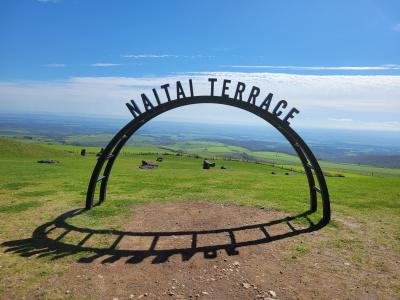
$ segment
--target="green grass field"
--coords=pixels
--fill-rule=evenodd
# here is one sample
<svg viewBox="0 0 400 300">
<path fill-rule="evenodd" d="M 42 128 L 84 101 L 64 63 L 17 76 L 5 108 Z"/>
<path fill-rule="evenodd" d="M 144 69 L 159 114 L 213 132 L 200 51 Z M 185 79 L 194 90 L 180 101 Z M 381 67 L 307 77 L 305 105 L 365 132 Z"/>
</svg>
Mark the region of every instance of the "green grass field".
<svg viewBox="0 0 400 300">
<path fill-rule="evenodd" d="M 286 168 L 302 169 L 298 156 L 271 151 L 253 151 L 244 147 L 234 146 L 219 142 L 211 141 L 195 141 L 203 136 L 185 134 L 185 140 L 183 141 L 176 136 L 172 135 L 166 135 L 170 139 L 175 140 L 175 143 L 160 147 L 158 137 L 150 135 L 140 135 L 135 137 L 122 151 L 124 155 L 130 155 L 133 153 L 146 153 L 151 152 L 155 153 L 174 152 L 181 152 L 193 155 L 198 155 L 208 158 L 219 158 L 230 157 L 236 159 L 248 161 L 255 161 L 268 163 L 282 166 Z M 69 136 L 63 139 L 62 144 L 54 140 L 49 139 L 45 140 L 37 137 L 27 140 L 23 140 L 35 144 L 40 144 L 53 149 L 75 153 L 80 153 L 80 150 L 84 148 L 89 152 L 93 154 L 99 152 L 99 147 L 94 145 L 102 144 L 106 145 L 113 136 L 109 134 L 95 134 L 91 135 Z M 344 173 L 348 172 L 374 176 L 400 176 L 400 169 L 351 164 L 336 163 L 320 161 L 320 165 L 327 171 L 334 173 Z"/>
<path fill-rule="evenodd" d="M 140 147 L 127 147 L 116 162 L 109 183 L 107 201 L 102 205 L 73 219 L 75 225 L 93 228 L 121 228 L 127 218 L 132 218 L 132 210 L 126 209 L 133 205 L 154 202 L 193 201 L 206 201 L 272 208 L 295 214 L 308 209 L 308 189 L 305 175 L 299 173 L 293 176 L 284 176 L 282 169 L 268 165 L 216 159 L 217 167 L 208 171 L 202 170 L 202 159 L 177 155 L 156 147 L 144 146 Z M 79 155 L 80 146 L 40 145 L 4 139 L 0 139 L 0 243 L 30 237 L 36 227 L 71 209 L 83 207 L 88 180 L 96 161 L 94 153 L 84 157 Z M 375 247 L 381 247 L 386 254 L 398 259 L 400 255 L 400 183 L 399 170 L 393 170 L 391 176 L 374 176 L 352 173 L 350 168 L 345 168 L 345 178 L 327 177 L 334 220 L 324 229 L 332 240 L 325 247 L 336 247 L 339 253 L 361 268 L 383 271 L 388 263 L 369 252 L 368 245 L 375 251 Z M 11 287 L 22 292 L 32 287 L 38 282 L 65 270 L 62 260 L 52 261 L 50 256 L 37 260 L 27 260 L 16 255 L 2 253 L 0 257 L 1 275 L 0 298 L 4 298 Z M 164 160 L 156 170 L 142 170 L 138 168 L 142 159 L 154 161 L 163 152 Z M 203 144 L 185 150 L 192 154 L 206 146 L 208 153 L 223 153 L 228 150 L 222 145 L 209 145 Z M 384 278 L 378 284 L 393 294 L 400 291 L 400 284 L 384 283 Z M 323 171 L 342 170 L 340 165 L 323 163 Z M 36 163 L 38 159 L 59 159 L 59 164 L 49 165 Z M 362 241 L 362 249 L 348 247 L 347 240 Z M 360 230 L 347 227 L 346 220 L 351 220 Z M 87 151 L 96 153 L 99 149 L 86 147 Z M 243 151 L 238 147 L 230 147 L 228 151 Z M 270 157 L 268 153 L 256 153 L 261 157 Z M 375 167 L 365 172 L 376 172 Z M 222 164 L 227 170 L 218 169 Z M 271 175 L 272 170 L 279 175 Z M 366 231 L 368 236 L 365 243 Z M 293 159 L 282 155 L 286 159 Z"/>
</svg>

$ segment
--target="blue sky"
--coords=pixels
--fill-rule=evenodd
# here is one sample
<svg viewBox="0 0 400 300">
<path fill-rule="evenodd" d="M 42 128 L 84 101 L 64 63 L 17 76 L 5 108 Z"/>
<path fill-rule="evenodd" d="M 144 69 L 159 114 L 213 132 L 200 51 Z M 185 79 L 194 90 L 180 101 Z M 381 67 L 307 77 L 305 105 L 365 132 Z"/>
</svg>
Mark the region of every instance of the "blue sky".
<svg viewBox="0 0 400 300">
<path fill-rule="evenodd" d="M 0 2 L 1 79 L 51 79 L 72 76 L 131 76 L 193 71 L 233 71 L 238 70 L 227 66 L 304 66 L 308 67 L 365 66 L 380 66 L 400 63 L 400 1 L 394 1 L 248 1 L 100 1 L 60 0 L 56 1 L 13 0 Z M 351 73 L 400 74 L 400 70 L 356 70 Z M 312 70 L 312 73 L 349 73 L 342 70 Z M 241 71 L 254 71 L 254 68 L 242 68 Z M 282 69 L 268 69 L 268 71 L 282 71 Z"/>
<path fill-rule="evenodd" d="M 3 111 L 57 110 L 50 100 L 41 100 L 50 94 L 65 104 L 58 107 L 64 111 L 77 112 L 76 105 L 81 102 L 81 108 L 90 107 L 85 99 L 96 97 L 101 103 L 98 113 L 123 114 L 120 109 L 111 109 L 105 102 L 122 103 L 129 99 L 118 100 L 117 96 L 128 97 L 129 89 L 121 88 L 123 81 L 150 78 L 142 87 L 148 88 L 160 81 L 190 74 L 217 74 L 222 77 L 236 77 L 241 74 L 251 79 L 263 77 L 267 86 L 273 86 L 286 97 L 284 85 L 277 86 L 279 80 L 288 86 L 288 94 L 295 103 L 304 104 L 303 97 L 309 99 L 305 108 L 333 123 L 337 120 L 356 120 L 354 116 L 356 111 L 362 128 L 364 123 L 392 122 L 400 131 L 400 112 L 400 92 L 398 87 L 400 72 L 400 1 L 187 1 L 149 1 L 5 0 L 0 2 L 0 102 Z M 297 99 L 291 75 L 296 75 L 296 82 L 322 82 L 316 87 L 315 100 L 307 89 L 300 91 Z M 116 97 L 99 97 L 92 85 L 86 82 L 104 81 Z M 325 88 L 334 83 L 341 93 L 330 93 Z M 132 83 L 131 97 L 135 97 L 141 92 Z M 367 110 L 361 100 L 372 92 L 375 98 L 368 97 Z M 344 101 L 349 104 L 349 110 L 339 104 Z M 382 116 L 372 114 L 375 107 Z M 348 85 L 346 90 L 340 80 Z M 24 108 L 28 98 L 31 103 Z"/>
</svg>

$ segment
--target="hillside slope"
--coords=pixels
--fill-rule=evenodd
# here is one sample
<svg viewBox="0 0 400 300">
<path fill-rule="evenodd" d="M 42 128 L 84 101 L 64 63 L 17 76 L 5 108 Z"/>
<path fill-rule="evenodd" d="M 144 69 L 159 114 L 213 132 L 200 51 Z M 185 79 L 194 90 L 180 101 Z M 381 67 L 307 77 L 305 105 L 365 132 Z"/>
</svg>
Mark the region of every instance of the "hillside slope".
<svg viewBox="0 0 400 300">
<path fill-rule="evenodd" d="M 62 155 L 66 154 L 62 151 L 53 149 L 40 145 L 27 142 L 19 141 L 10 139 L 0 138 L 0 157 L 39 157 L 48 158 Z"/>
</svg>

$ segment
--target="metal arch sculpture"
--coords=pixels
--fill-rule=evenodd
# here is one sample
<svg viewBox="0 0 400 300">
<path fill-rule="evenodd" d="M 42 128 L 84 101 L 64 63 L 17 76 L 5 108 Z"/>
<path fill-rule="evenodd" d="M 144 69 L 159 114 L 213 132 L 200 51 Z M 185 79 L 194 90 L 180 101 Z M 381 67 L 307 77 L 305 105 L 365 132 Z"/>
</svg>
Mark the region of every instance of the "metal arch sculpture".
<svg viewBox="0 0 400 300">
<path fill-rule="evenodd" d="M 310 197 L 310 212 L 317 212 L 317 195 L 321 195 L 323 215 L 322 222 L 328 223 L 331 215 L 330 208 L 329 194 L 325 179 L 317 160 L 311 150 L 303 140 L 290 126 L 289 119 L 294 117 L 294 113 L 300 112 L 295 108 L 292 108 L 283 120 L 278 117 L 282 114 L 281 108 L 286 108 L 287 104 L 286 100 L 280 100 L 275 107 L 272 113 L 268 111 L 272 98 L 273 94 L 269 93 L 265 99 L 260 105 L 256 105 L 256 98 L 260 93 L 260 89 L 254 86 L 251 91 L 248 100 L 242 100 L 242 95 L 246 84 L 239 82 L 233 99 L 226 93 L 230 87 L 226 86 L 232 81 L 224 79 L 224 82 L 221 96 L 214 96 L 214 83 L 218 80 L 210 77 L 211 87 L 211 95 L 195 96 L 193 92 L 193 83 L 189 78 L 190 96 L 186 97 L 180 82 L 178 81 L 176 85 L 177 89 L 177 98 L 172 100 L 168 89 L 169 83 L 160 87 L 165 90 L 167 101 L 162 103 L 156 90 L 152 89 L 158 105 L 154 105 L 145 94 L 141 95 L 145 111 L 143 113 L 133 100 L 126 104 L 134 118 L 116 134 L 104 149 L 100 155 L 92 173 L 88 187 L 86 199 L 86 209 L 89 210 L 95 205 L 101 204 L 106 198 L 106 192 L 108 180 L 114 163 L 121 149 L 133 134 L 146 123 L 161 114 L 175 108 L 195 104 L 221 104 L 236 107 L 249 112 L 261 118 L 270 124 L 282 134 L 293 147 L 301 161 L 308 181 Z M 100 181 L 100 190 L 98 202 L 94 205 L 94 198 L 96 187 Z M 317 183 L 314 178 L 313 171 L 316 177 Z"/>
</svg>

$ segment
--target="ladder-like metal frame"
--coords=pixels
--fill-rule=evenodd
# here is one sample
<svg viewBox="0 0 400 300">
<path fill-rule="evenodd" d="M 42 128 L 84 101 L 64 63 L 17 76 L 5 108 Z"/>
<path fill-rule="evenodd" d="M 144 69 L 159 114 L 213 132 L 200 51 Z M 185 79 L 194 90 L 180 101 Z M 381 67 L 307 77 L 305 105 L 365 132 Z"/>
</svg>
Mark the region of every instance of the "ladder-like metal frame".
<svg viewBox="0 0 400 300">
<path fill-rule="evenodd" d="M 86 204 L 86 209 L 90 209 L 95 205 L 101 204 L 106 198 L 106 192 L 108 180 L 114 163 L 121 149 L 132 135 L 141 127 L 150 120 L 163 113 L 178 107 L 194 104 L 207 103 L 220 104 L 227 105 L 243 109 L 256 115 L 268 122 L 284 136 L 292 146 L 301 160 L 308 181 L 310 197 L 310 211 L 314 213 L 317 209 L 317 194 L 321 195 L 323 215 L 323 222 L 329 222 L 331 213 L 330 208 L 329 194 L 325 179 L 317 160 L 311 150 L 299 135 L 285 122 L 280 119 L 275 115 L 257 106 L 250 103 L 226 97 L 212 96 L 195 96 L 182 99 L 170 101 L 159 105 L 137 116 L 124 127 L 116 134 L 105 148 L 99 157 L 91 176 L 87 191 Z M 98 202 L 94 204 L 94 196 L 96 188 L 98 182 L 101 182 Z M 318 182 L 314 180 L 314 173 Z"/>
</svg>

